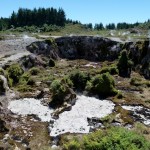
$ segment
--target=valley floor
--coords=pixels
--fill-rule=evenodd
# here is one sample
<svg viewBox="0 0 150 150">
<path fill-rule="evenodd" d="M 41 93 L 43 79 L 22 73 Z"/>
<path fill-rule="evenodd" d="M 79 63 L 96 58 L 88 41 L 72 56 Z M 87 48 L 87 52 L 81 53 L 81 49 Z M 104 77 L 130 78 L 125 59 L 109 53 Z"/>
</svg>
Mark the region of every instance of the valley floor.
<svg viewBox="0 0 150 150">
<path fill-rule="evenodd" d="M 49 108 L 48 101 L 53 97 L 50 89 L 50 85 L 53 80 L 60 79 L 68 76 L 73 70 L 78 70 L 84 73 L 88 73 L 92 78 L 101 72 L 102 68 L 109 67 L 113 64 L 116 64 L 116 61 L 111 62 L 107 61 L 101 62 L 93 62 L 81 59 L 74 60 L 60 59 L 55 62 L 55 67 L 36 67 L 40 70 L 38 73 L 31 76 L 35 83 L 34 85 L 30 85 L 19 83 L 8 89 L 5 95 L 0 96 L 0 149 L 18 149 L 25 150 L 29 149 L 33 150 L 42 149 L 60 149 L 64 148 L 72 150 L 64 145 L 75 137 L 79 140 L 83 138 L 84 134 L 98 130 L 108 130 L 112 127 L 122 127 L 134 131 L 149 140 L 150 140 L 150 81 L 145 79 L 144 77 L 136 72 L 132 71 L 130 78 L 124 78 L 119 76 L 118 74 L 112 75 L 115 81 L 115 88 L 122 94 L 115 96 L 108 96 L 104 101 L 104 98 L 100 98 L 96 95 L 87 95 L 86 91 L 79 92 L 75 91 L 77 95 L 77 102 L 71 107 L 73 108 L 60 113 L 58 118 L 52 119 L 53 109 Z M 26 36 L 21 38 L 16 39 L 0 40 L 0 65 L 1 67 L 11 62 L 16 62 L 23 57 L 30 55 L 30 52 L 26 51 L 26 47 L 38 39 L 27 37 Z M 131 84 L 131 79 L 133 79 L 138 77 L 138 85 Z M 26 70 L 24 74 L 30 74 L 32 70 Z"/>
</svg>

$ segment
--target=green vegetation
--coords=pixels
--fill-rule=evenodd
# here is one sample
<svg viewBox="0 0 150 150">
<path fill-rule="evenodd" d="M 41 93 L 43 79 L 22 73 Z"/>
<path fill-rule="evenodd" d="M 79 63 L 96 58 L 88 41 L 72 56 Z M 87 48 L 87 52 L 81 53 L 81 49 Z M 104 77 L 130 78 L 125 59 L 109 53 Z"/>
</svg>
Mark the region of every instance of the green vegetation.
<svg viewBox="0 0 150 150">
<path fill-rule="evenodd" d="M 73 84 L 73 87 L 77 90 L 84 90 L 87 82 L 90 78 L 88 74 L 87 76 L 87 74 L 83 72 L 78 70 L 74 70 L 74 71 L 70 73 L 69 77 Z"/>
<path fill-rule="evenodd" d="M 36 67 L 34 67 L 29 70 L 29 71 L 31 75 L 38 75 L 40 73 L 40 69 Z"/>
<path fill-rule="evenodd" d="M 86 88 L 90 93 L 97 94 L 103 96 L 108 96 L 117 94 L 117 90 L 115 88 L 115 82 L 112 76 L 108 73 L 103 73 L 105 74 L 97 75 L 94 77 L 89 81 L 88 80 Z"/>
<path fill-rule="evenodd" d="M 117 66 L 119 71 L 119 75 L 122 76 L 130 76 L 131 72 L 131 70 L 132 62 L 129 60 L 128 55 L 126 50 L 123 50 L 120 55 L 119 60 Z"/>
<path fill-rule="evenodd" d="M 52 107 L 56 107 L 56 106 L 58 107 L 63 104 L 65 96 L 69 93 L 68 89 L 68 85 L 66 84 L 65 80 L 61 79 L 63 80 L 55 80 L 51 83 L 50 88 L 53 95 L 52 96 L 52 102 L 51 100 L 50 104 Z"/>
<path fill-rule="evenodd" d="M 62 149 L 67 150 L 80 150 L 81 148 L 81 146 L 78 140 L 77 139 L 73 139 L 73 140 L 66 144 L 64 144 L 64 148 Z"/>
<path fill-rule="evenodd" d="M 3 81 L 0 77 L 0 94 L 1 96 L 4 92 L 5 94 L 5 89 L 3 83 Z"/>
<path fill-rule="evenodd" d="M 0 75 L 5 75 L 5 73 L 3 69 L 1 67 L 0 69 Z"/>
<path fill-rule="evenodd" d="M 34 88 L 33 88 L 35 84 L 35 81 L 33 77 L 32 79 L 30 72 L 26 72 L 21 76 L 20 77 L 19 82 L 17 88 L 18 91 L 23 92 L 28 92 L 31 91 L 29 92 L 33 91 Z"/>
<path fill-rule="evenodd" d="M 65 76 L 63 79 L 67 85 L 71 88 L 73 88 L 73 82 L 67 77 L 69 76 Z"/>
<path fill-rule="evenodd" d="M 112 65 L 108 67 L 104 67 L 100 70 L 100 74 L 107 73 L 107 72 L 111 74 L 112 75 L 118 74 L 118 70 L 116 65 Z"/>
<path fill-rule="evenodd" d="M 13 84 L 19 83 L 18 82 L 20 77 L 23 73 L 24 72 L 20 65 L 18 64 L 15 64 L 11 65 L 11 66 L 7 68 L 8 75 L 10 79 L 11 78 L 13 80 Z"/>
<path fill-rule="evenodd" d="M 55 40 L 55 38 L 50 37 L 44 41 L 54 49 L 57 50 L 57 44 Z M 51 58 L 49 61 L 49 63 L 52 63 L 50 62 L 55 63 L 51 61 L 55 61 Z"/>
<path fill-rule="evenodd" d="M 113 128 L 105 130 L 99 130 L 95 132 L 88 135 L 85 135 L 83 139 L 79 141 L 80 140 L 75 140 L 69 141 L 69 142 L 64 144 L 64 150 L 77 150 L 75 149 L 82 150 L 127 150 L 125 149 L 134 150 L 149 150 L 150 148 L 150 142 L 148 141 L 142 136 L 141 135 L 123 128 L 118 127 L 114 127 L 116 128 Z"/>
<path fill-rule="evenodd" d="M 147 85 L 145 86 L 150 87 L 150 82 L 142 79 L 143 78 L 134 77 L 132 79 L 131 77 L 130 83 L 131 85 L 138 86 L 142 86 Z"/>
<path fill-rule="evenodd" d="M 28 81 L 31 75 L 29 73 L 25 73 L 20 77 L 19 82 L 19 84 L 26 84 Z"/>
<path fill-rule="evenodd" d="M 66 20 L 65 15 L 65 13 L 63 9 L 58 9 L 58 10 L 53 8 L 49 8 L 45 9 L 46 8 L 32 9 L 34 10 L 19 8 L 18 12 L 17 13 L 13 12 L 10 18 L 10 21 L 9 26 L 19 27 L 35 25 L 37 26 L 41 26 L 45 24 L 47 22 L 49 24 L 55 25 L 62 26 L 64 25 Z M 24 19 L 25 18 L 27 19 Z"/>
<path fill-rule="evenodd" d="M 0 18 L 0 31 L 4 31 L 8 30 L 12 32 L 34 32 L 38 33 L 39 31 L 42 32 L 56 32 L 54 31 L 60 32 L 60 30 L 62 30 L 64 26 L 67 26 L 68 24 L 77 25 L 81 25 L 83 29 L 87 31 L 114 30 L 130 30 L 134 33 L 131 29 L 135 29 L 136 30 L 133 31 L 138 32 L 136 29 L 146 29 L 146 30 L 150 28 L 150 20 L 147 21 L 143 23 L 137 23 L 139 22 L 134 23 L 130 24 L 132 23 L 121 22 L 116 25 L 114 23 L 110 23 L 105 26 L 104 27 L 103 23 L 96 23 L 93 27 L 92 23 L 83 24 L 82 25 L 80 21 L 75 21 L 71 19 L 66 19 L 66 15 L 64 10 L 62 8 L 56 9 L 52 7 L 50 8 L 39 8 L 37 9 L 35 8 L 31 10 L 32 9 L 23 8 L 19 8 L 17 12 L 15 12 L 13 11 L 9 18 Z M 67 33 L 66 31 L 65 35 Z M 74 30 L 73 28 L 72 31 Z M 80 29 L 80 31 L 79 34 L 81 31 Z M 70 32 L 73 33 L 75 32 Z"/>
</svg>

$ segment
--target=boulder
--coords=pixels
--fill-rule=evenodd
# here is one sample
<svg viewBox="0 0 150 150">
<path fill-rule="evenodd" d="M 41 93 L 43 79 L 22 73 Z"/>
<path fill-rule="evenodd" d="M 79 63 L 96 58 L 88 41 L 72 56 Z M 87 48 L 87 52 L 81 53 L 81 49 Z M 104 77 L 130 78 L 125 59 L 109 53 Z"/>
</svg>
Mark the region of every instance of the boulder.
<svg viewBox="0 0 150 150">
<path fill-rule="evenodd" d="M 45 67 L 47 65 L 46 62 L 41 59 L 41 57 L 35 55 L 35 54 L 31 54 L 27 56 L 25 56 L 19 60 L 19 63 L 24 67 L 22 68 L 29 69 L 31 69 L 29 68 L 40 66 Z"/>
<path fill-rule="evenodd" d="M 43 55 L 50 58 L 54 59 L 58 59 L 59 58 L 58 56 L 57 47 L 54 47 L 51 45 L 52 44 L 45 41 L 36 41 L 38 42 L 34 42 L 30 44 L 30 45 L 26 47 L 28 51 L 29 51 L 34 54 L 39 55 Z"/>
</svg>

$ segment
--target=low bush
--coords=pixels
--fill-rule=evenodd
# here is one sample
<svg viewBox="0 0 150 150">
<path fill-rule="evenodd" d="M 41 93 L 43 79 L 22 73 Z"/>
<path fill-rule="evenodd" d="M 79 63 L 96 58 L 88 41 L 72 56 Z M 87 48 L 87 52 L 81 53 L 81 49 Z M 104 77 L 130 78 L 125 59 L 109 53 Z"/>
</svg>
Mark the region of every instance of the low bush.
<svg viewBox="0 0 150 150">
<path fill-rule="evenodd" d="M 80 150 L 80 144 L 77 140 L 73 140 L 68 143 L 64 145 L 64 150 Z"/>
<path fill-rule="evenodd" d="M 149 150 L 150 148 L 150 142 L 147 140 L 142 136 L 141 135 L 127 129 L 118 127 L 115 127 L 110 129 L 104 130 L 99 130 L 90 134 L 84 136 L 82 141 L 81 139 L 80 142 L 76 141 L 69 141 L 69 142 L 64 144 L 64 149 L 66 150 L 70 150 L 70 146 L 72 148 L 78 148 L 78 150 L 82 149 L 83 150 L 127 150 L 125 149 L 132 150 Z"/>
<path fill-rule="evenodd" d="M 67 77 L 69 76 L 65 76 L 63 79 L 67 85 L 71 88 L 73 88 L 73 84 L 71 80 Z"/>
<path fill-rule="evenodd" d="M 119 71 L 119 75 L 124 77 L 129 76 L 130 76 L 131 72 L 131 69 L 133 65 L 133 62 L 130 60 L 129 59 L 128 55 L 127 50 L 123 50 L 120 54 L 120 55 L 117 66 Z"/>
<path fill-rule="evenodd" d="M 40 73 L 40 69 L 36 67 L 34 67 L 29 70 L 29 71 L 31 75 L 38 75 Z"/>
<path fill-rule="evenodd" d="M 118 71 L 117 66 L 116 66 L 112 65 L 114 66 L 104 67 L 100 70 L 100 74 L 107 73 L 107 72 L 111 74 L 112 75 L 118 74 Z"/>
<path fill-rule="evenodd" d="M 61 80 L 55 80 L 51 83 L 50 88 L 51 90 L 53 95 L 52 96 L 52 101 L 50 103 L 51 107 L 60 106 L 64 101 L 65 96 L 68 94 L 68 89 L 67 91 L 68 88 L 65 82 Z"/>
<path fill-rule="evenodd" d="M 19 85 L 18 87 L 17 85 L 17 90 L 20 92 L 32 92 L 34 90 L 31 86 L 27 85 Z"/>
<path fill-rule="evenodd" d="M 8 86 L 11 87 L 13 86 L 13 79 L 9 78 L 9 76 L 7 76 Z"/>
<path fill-rule="evenodd" d="M 87 81 L 91 79 L 90 78 L 89 75 L 85 74 L 85 73 L 78 70 L 76 70 L 72 72 L 71 73 L 69 76 L 70 80 L 72 81 L 73 85 L 76 90 L 84 90 L 86 85 Z"/>
<path fill-rule="evenodd" d="M 108 73 L 103 73 L 105 74 L 97 75 L 90 80 L 92 81 L 87 82 L 86 90 L 94 94 L 97 94 L 103 96 L 108 96 L 117 94 L 117 90 L 115 88 L 115 82 L 112 76 Z"/>
<path fill-rule="evenodd" d="M 24 73 L 20 78 L 19 80 L 19 84 L 26 84 L 28 81 L 30 77 L 30 74 L 29 73 Z"/>
<path fill-rule="evenodd" d="M 130 83 L 131 85 L 140 86 L 141 85 L 142 79 L 135 77 L 133 78 L 131 78 Z"/>
<path fill-rule="evenodd" d="M 7 69 L 8 74 L 9 78 L 11 78 L 13 80 L 13 84 L 19 83 L 18 82 L 20 77 L 24 72 L 20 65 L 18 64 L 14 64 L 9 67 Z"/>
<path fill-rule="evenodd" d="M 138 86 L 145 86 L 150 87 L 150 81 L 146 80 L 144 80 L 141 78 L 133 77 L 132 79 L 131 77 L 130 83 L 131 85 Z"/>
<path fill-rule="evenodd" d="M 49 102 L 50 107 L 56 108 L 62 106 L 63 103 L 66 102 L 68 103 L 69 101 L 69 103 L 76 98 L 76 94 L 75 93 L 71 88 L 72 86 L 69 79 L 67 80 L 63 78 L 64 79 L 58 79 L 53 81 L 50 86 L 50 89 L 52 93 L 52 99 L 50 103 Z M 71 85 L 68 85 L 69 84 Z"/>
<path fill-rule="evenodd" d="M 5 75 L 5 73 L 3 69 L 1 67 L 0 69 L 0 75 Z"/>
</svg>

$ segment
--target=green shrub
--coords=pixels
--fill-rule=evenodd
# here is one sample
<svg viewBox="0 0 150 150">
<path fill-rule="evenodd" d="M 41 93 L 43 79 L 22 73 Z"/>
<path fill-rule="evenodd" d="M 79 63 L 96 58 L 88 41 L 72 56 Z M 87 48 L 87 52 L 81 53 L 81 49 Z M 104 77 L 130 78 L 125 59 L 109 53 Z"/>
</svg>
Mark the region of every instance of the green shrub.
<svg viewBox="0 0 150 150">
<path fill-rule="evenodd" d="M 85 150 L 149 150 L 150 148 L 150 142 L 147 140 L 142 136 L 130 130 L 125 129 L 125 128 L 116 127 L 105 130 L 99 130 L 90 134 L 84 136 L 82 140 L 80 138 L 80 142 L 76 141 L 70 141 L 66 144 L 66 142 L 64 145 L 67 145 L 65 148 L 69 150 L 69 146 L 74 146 L 78 148 L 80 150 L 80 149 Z"/>
<path fill-rule="evenodd" d="M 80 145 L 78 141 L 74 140 L 70 141 L 69 143 L 65 144 L 63 149 L 66 150 L 80 150 Z"/>
<path fill-rule="evenodd" d="M 51 86 L 50 87 L 54 95 L 57 95 L 58 93 L 58 95 L 65 92 L 66 90 L 65 86 L 64 88 L 62 81 L 61 83 L 61 80 L 54 80 L 51 84 Z"/>
<path fill-rule="evenodd" d="M 112 75 L 118 74 L 118 71 L 117 66 L 111 66 L 109 67 L 104 67 L 100 70 L 100 74 L 107 73 L 107 72 L 111 74 Z"/>
<path fill-rule="evenodd" d="M 122 76 L 130 76 L 131 72 L 131 69 L 132 65 L 133 65 L 131 60 L 129 60 L 127 50 L 123 50 L 120 55 L 119 60 L 117 66 L 119 71 L 119 75 Z"/>
<path fill-rule="evenodd" d="M 31 75 L 38 75 L 40 73 L 40 69 L 36 67 L 34 67 L 29 70 L 29 71 Z"/>
<path fill-rule="evenodd" d="M 19 80 L 19 84 L 26 84 L 28 81 L 30 77 L 30 74 L 29 73 L 24 73 L 20 78 Z"/>
<path fill-rule="evenodd" d="M 131 85 L 140 86 L 141 85 L 142 79 L 135 77 L 133 78 L 131 78 L 130 83 Z"/>
<path fill-rule="evenodd" d="M 17 83 L 18 83 L 20 77 L 23 73 L 24 72 L 22 68 L 21 68 L 19 64 L 14 64 L 9 67 L 7 69 L 8 74 L 9 78 L 11 78 L 12 79 L 14 84 Z"/>
<path fill-rule="evenodd" d="M 63 79 L 67 85 L 71 88 L 73 87 L 73 84 L 71 80 L 70 80 L 68 76 L 65 76 Z"/>
<path fill-rule="evenodd" d="M 105 74 L 98 75 L 92 78 L 91 81 L 88 82 L 86 88 L 86 90 L 94 94 L 96 94 L 104 96 L 114 95 L 117 94 L 117 90 L 115 88 L 115 82 L 112 76 L 108 73 L 103 73 Z"/>
<path fill-rule="evenodd" d="M 111 66 L 110 68 L 110 72 L 108 72 L 112 75 L 118 74 L 118 71 L 117 66 Z"/>
<path fill-rule="evenodd" d="M 122 149 L 139 150 L 148 150 L 150 147 L 150 143 L 145 140 L 144 137 L 141 136 L 133 132 L 123 128 L 113 128 L 111 129 L 104 132 L 106 133 L 102 133 L 100 132 L 99 134 L 95 133 L 93 133 L 93 135 L 86 136 L 84 140 L 85 149 L 88 150 L 97 150 L 97 149 L 102 150 L 118 150 Z M 91 145 L 95 147 L 97 148 L 95 149 L 91 148 Z"/>
<path fill-rule="evenodd" d="M 131 85 L 138 86 L 145 86 L 150 87 L 150 81 L 146 80 L 142 80 L 142 78 L 133 77 L 132 79 L 131 77 L 130 83 Z"/>
<path fill-rule="evenodd" d="M 88 75 L 78 70 L 76 70 L 72 72 L 71 73 L 69 76 L 69 77 L 72 82 L 75 89 L 80 90 L 84 90 L 87 82 L 90 78 Z"/>
<path fill-rule="evenodd" d="M 32 92 L 34 90 L 31 86 L 27 85 L 19 85 L 18 87 L 17 85 L 17 90 L 21 92 Z"/>
<path fill-rule="evenodd" d="M 1 67 L 0 69 L 0 75 L 5 75 L 5 73 L 3 69 Z"/>
<path fill-rule="evenodd" d="M 55 38 L 51 38 L 53 37 L 46 39 L 45 42 L 49 45 L 51 45 L 53 49 L 56 49 L 57 48 L 57 44 L 55 40 Z"/>
<path fill-rule="evenodd" d="M 55 66 L 55 62 L 52 58 L 50 59 L 48 65 L 49 63 L 49 67 L 54 67 Z"/>
<path fill-rule="evenodd" d="M 54 80 L 51 84 L 50 88 L 53 94 L 52 97 L 52 101 L 50 103 L 51 106 L 53 107 L 61 105 L 64 101 L 64 98 L 68 93 L 67 94 L 68 90 L 67 91 L 68 88 L 66 84 L 66 82 L 65 84 L 63 79 L 63 81 L 61 80 Z"/>
<path fill-rule="evenodd" d="M 7 76 L 8 86 L 11 87 L 13 86 L 13 79 L 9 78 L 9 76 Z"/>
</svg>

